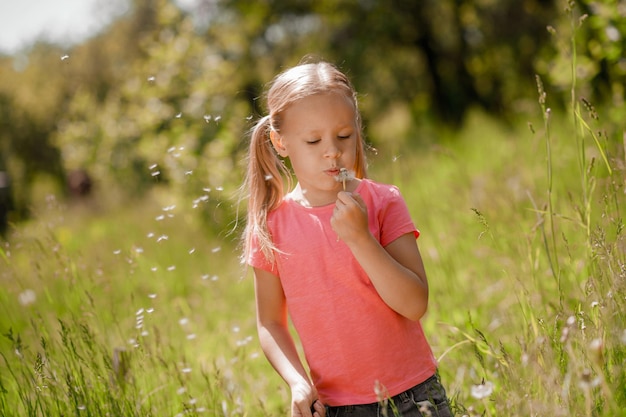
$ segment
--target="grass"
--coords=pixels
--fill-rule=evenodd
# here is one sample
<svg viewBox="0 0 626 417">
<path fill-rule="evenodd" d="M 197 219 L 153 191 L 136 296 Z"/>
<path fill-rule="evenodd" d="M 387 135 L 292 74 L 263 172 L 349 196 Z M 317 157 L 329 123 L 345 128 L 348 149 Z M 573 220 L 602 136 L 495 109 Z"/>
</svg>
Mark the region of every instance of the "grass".
<svg viewBox="0 0 626 417">
<path fill-rule="evenodd" d="M 432 301 L 423 325 L 440 363 L 442 379 L 459 415 L 477 416 L 538 415 L 620 416 L 626 406 L 624 363 L 626 353 L 623 171 L 590 162 L 598 144 L 586 136 L 572 141 L 572 122 L 567 116 L 553 117 L 545 128 L 505 127 L 477 113 L 455 139 L 440 138 L 439 144 L 395 158 L 382 151 L 372 159 L 373 176 L 382 181 L 399 182 L 422 235 L 419 241 L 429 275 Z M 0 332 L 0 413 L 7 416 L 88 415 L 101 416 L 223 415 L 236 416 L 286 415 L 288 392 L 263 357 L 255 336 L 252 282 L 238 261 L 236 236 L 211 231 L 190 201 L 172 191 L 159 190 L 144 200 L 123 206 L 94 202 L 67 206 L 50 197 L 35 220 L 16 229 L 0 253 Z M 613 162 L 625 154 L 615 141 L 602 148 Z M 580 161 L 580 146 L 584 146 L 586 158 Z M 548 139 L 553 157 L 546 155 Z M 553 174 L 547 178 L 547 163 Z"/>
</svg>

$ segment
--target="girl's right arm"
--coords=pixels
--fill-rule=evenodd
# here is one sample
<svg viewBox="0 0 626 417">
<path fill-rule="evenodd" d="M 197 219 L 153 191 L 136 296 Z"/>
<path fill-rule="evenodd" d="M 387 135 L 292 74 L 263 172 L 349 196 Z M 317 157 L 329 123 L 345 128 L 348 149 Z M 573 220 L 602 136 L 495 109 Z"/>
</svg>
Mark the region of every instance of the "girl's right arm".
<svg viewBox="0 0 626 417">
<path fill-rule="evenodd" d="M 317 392 L 310 380 L 302 364 L 292 337 L 289 330 L 286 300 L 280 280 L 275 274 L 254 267 L 254 276 L 257 314 L 257 329 L 262 349 L 272 366 L 290 387 L 292 399 L 291 404 L 291 416 L 310 417 L 312 404 L 316 405 L 314 417 L 324 417 L 325 413 L 321 403 L 317 399 Z"/>
</svg>

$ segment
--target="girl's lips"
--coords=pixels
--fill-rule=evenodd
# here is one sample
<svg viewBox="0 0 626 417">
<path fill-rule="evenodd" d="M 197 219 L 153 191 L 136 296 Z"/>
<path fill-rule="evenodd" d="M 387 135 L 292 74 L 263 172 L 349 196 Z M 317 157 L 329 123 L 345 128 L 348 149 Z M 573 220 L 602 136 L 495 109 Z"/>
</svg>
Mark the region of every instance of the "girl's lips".
<svg viewBox="0 0 626 417">
<path fill-rule="evenodd" d="M 326 170 L 327 173 L 332 176 L 336 176 L 339 175 L 340 171 L 340 169 L 338 168 L 332 168 L 334 169 L 330 169 Z"/>
</svg>

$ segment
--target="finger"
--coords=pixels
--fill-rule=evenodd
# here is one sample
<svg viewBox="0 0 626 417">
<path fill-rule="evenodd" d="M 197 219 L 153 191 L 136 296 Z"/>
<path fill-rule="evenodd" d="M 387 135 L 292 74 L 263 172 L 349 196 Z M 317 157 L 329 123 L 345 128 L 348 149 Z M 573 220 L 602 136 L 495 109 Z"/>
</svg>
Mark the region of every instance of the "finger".
<svg viewBox="0 0 626 417">
<path fill-rule="evenodd" d="M 354 200 L 362 207 L 366 207 L 365 201 L 363 199 L 361 195 L 357 193 L 353 193 L 352 196 L 353 200 Z"/>
</svg>

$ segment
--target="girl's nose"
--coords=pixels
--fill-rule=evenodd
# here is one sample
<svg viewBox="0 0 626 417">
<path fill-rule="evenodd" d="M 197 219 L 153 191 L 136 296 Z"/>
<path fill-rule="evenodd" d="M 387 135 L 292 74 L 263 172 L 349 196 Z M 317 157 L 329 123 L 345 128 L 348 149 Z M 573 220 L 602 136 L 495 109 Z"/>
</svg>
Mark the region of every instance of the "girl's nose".
<svg viewBox="0 0 626 417">
<path fill-rule="evenodd" d="M 329 158 L 338 158 L 341 154 L 342 153 L 338 145 L 332 141 L 329 145 L 327 149 L 326 148 L 325 156 Z"/>
</svg>

